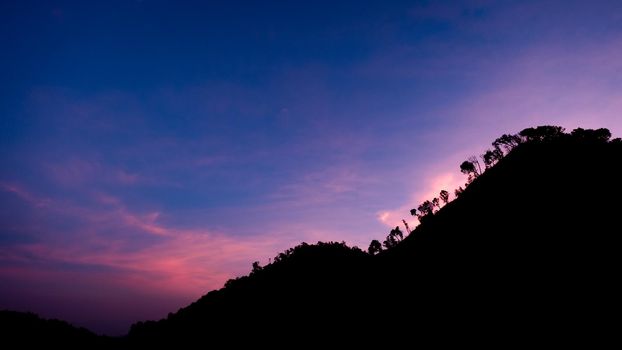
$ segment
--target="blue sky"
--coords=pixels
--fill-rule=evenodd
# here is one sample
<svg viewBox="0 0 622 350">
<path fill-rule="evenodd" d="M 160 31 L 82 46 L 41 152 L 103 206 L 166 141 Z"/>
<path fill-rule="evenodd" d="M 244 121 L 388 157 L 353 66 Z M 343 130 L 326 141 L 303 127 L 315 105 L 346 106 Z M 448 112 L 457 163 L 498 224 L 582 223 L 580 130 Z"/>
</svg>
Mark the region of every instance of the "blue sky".
<svg viewBox="0 0 622 350">
<path fill-rule="evenodd" d="M 34 311 L 48 317 L 60 317 L 103 333 L 122 334 L 134 320 L 162 317 L 222 284 L 228 278 L 249 272 L 252 260 L 267 263 L 276 253 L 302 241 L 335 240 L 366 248 L 371 239 L 380 239 L 409 214 L 407 210 L 444 189 L 452 190 L 464 182 L 457 165 L 470 155 L 482 153 L 496 136 L 540 124 L 609 128 L 620 137 L 622 96 L 622 3 L 615 1 L 377 1 L 252 2 L 234 1 L 144 1 L 6 1 L 0 4 L 0 278 L 0 308 Z"/>
</svg>

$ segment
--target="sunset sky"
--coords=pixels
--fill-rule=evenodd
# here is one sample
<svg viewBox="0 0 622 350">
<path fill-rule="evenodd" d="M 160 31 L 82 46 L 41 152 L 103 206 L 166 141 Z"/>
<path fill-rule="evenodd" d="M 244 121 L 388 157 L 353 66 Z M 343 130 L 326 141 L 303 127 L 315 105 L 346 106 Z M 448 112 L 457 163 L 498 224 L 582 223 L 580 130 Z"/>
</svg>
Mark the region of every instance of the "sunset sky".
<svg viewBox="0 0 622 350">
<path fill-rule="evenodd" d="M 408 215 L 408 210 L 445 189 L 452 191 L 466 180 L 457 167 L 467 156 L 481 154 L 497 136 L 541 124 L 609 128 L 615 137 L 622 137 L 622 1 L 613 1 L 199 1 L 16 1 L 0 1 L 0 309 L 32 311 L 46 317 L 60 318 L 101 333 L 121 335 L 137 320 L 162 318 L 232 278 L 249 272 L 255 259 L 266 265 L 277 253 L 301 242 L 340 241 L 366 249 L 371 239 L 381 239 Z"/>
</svg>

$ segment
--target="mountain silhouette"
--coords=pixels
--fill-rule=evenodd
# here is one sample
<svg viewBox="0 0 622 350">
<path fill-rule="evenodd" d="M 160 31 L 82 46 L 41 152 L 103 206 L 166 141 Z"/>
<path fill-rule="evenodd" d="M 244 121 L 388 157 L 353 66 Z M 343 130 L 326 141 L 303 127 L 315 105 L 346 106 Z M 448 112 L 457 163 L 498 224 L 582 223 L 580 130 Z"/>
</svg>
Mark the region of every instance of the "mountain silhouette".
<svg viewBox="0 0 622 350">
<path fill-rule="evenodd" d="M 152 346 L 194 344 L 258 345 L 299 347 L 311 344 L 399 344 L 475 342 L 479 344 L 559 344 L 562 340 L 595 344 L 613 331 L 619 295 L 620 238 L 622 145 L 620 139 L 610 140 L 607 129 L 564 131 L 558 127 L 543 127 L 524 129 L 519 135 L 505 135 L 495 141 L 484 170 L 464 164 L 463 171 L 469 174 L 469 183 L 454 200 L 422 216 L 420 225 L 403 239 L 374 255 L 338 242 L 302 244 L 278 255 L 272 263 L 264 267 L 254 264 L 250 275 L 228 281 L 224 288 L 210 292 L 195 302 L 161 320 L 135 323 L 126 337 L 111 345 L 130 348 Z"/>
<path fill-rule="evenodd" d="M 0 333 L 4 348 L 39 348 L 42 346 L 50 346 L 62 348 L 119 348 L 125 345 L 124 339 L 100 336 L 84 328 L 75 327 L 67 322 L 55 319 L 43 319 L 33 313 L 28 313 L 5 310 L 0 310 Z"/>
</svg>

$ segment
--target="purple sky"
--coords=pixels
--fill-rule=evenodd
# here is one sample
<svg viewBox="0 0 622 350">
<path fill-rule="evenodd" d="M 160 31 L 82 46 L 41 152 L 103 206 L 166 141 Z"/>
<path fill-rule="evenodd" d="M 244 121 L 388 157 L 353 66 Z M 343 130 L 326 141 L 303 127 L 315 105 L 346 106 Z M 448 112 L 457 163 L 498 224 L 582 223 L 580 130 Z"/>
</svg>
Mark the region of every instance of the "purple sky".
<svg viewBox="0 0 622 350">
<path fill-rule="evenodd" d="M 216 2 L 145 1 L 67 2 L 2 1 L 0 10 L 0 307 L 65 319 L 98 332 L 122 335 L 134 321 L 163 317 L 236 276 L 249 273 L 252 261 L 265 263 L 279 252 L 300 242 L 343 241 L 366 249 L 371 239 L 382 239 L 413 207 L 444 189 L 452 190 L 465 181 L 457 166 L 470 155 L 482 153 L 496 136 L 539 124 L 609 128 L 616 137 L 622 134 L 622 3 L 618 1 L 493 1 L 339 2 Z"/>
</svg>

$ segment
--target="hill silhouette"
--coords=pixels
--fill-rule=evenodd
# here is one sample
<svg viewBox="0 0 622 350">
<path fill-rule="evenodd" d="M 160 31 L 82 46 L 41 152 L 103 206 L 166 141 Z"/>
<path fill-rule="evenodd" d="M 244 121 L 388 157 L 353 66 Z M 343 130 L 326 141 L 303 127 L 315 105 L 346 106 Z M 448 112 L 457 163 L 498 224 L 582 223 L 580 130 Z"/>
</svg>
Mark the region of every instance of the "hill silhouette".
<svg viewBox="0 0 622 350">
<path fill-rule="evenodd" d="M 386 344 L 406 341 L 410 344 L 426 341 L 495 343 L 500 340 L 506 343 L 571 340 L 588 340 L 592 345 L 614 328 L 611 320 L 617 313 L 620 237 L 621 187 L 619 171 L 622 165 L 622 142 L 618 139 L 609 141 L 610 133 L 604 129 L 594 130 L 577 129 L 568 135 L 559 127 L 542 126 L 523 130 L 519 135 L 505 135 L 495 141 L 484 170 L 464 163 L 461 167 L 469 176 L 468 186 L 453 200 L 438 210 L 424 207 L 420 225 L 402 240 L 398 239 L 376 255 L 336 242 L 300 245 L 278 255 L 273 263 L 263 267 L 255 263 L 250 275 L 231 280 L 222 289 L 213 291 L 162 320 L 136 323 L 120 345 L 134 347 L 189 344 L 224 344 L 235 346 L 249 343 L 271 345 L 294 341 L 290 347 L 310 344 Z"/>
<path fill-rule="evenodd" d="M 619 291 L 616 280 L 619 269 L 620 196 L 622 192 L 618 172 L 622 163 L 622 144 L 619 139 L 610 142 L 607 130 L 578 130 L 566 135 L 561 128 L 545 126 L 523 130 L 507 153 L 487 170 L 478 174 L 458 197 L 433 215 L 427 215 L 419 226 L 402 242 L 374 257 L 339 243 L 299 246 L 274 264 L 227 284 L 226 288 L 211 292 L 194 303 L 161 321 L 135 324 L 128 337 L 133 342 L 159 342 L 176 339 L 224 339 L 234 345 L 245 338 L 230 338 L 231 331 L 272 342 L 283 338 L 350 341 L 366 339 L 382 341 L 439 336 L 482 338 L 505 337 L 511 339 L 584 333 L 595 326 L 601 312 L 611 309 Z"/>
<path fill-rule="evenodd" d="M 55 319 L 43 319 L 33 313 L 28 313 L 5 310 L 0 310 L 0 335 L 2 335 L 3 346 L 7 348 L 38 348 L 42 346 L 50 346 L 64 348 L 109 348 L 124 347 L 123 339 L 119 339 L 103 336 L 99 336 L 84 328 L 78 328 L 64 321 Z"/>
</svg>

